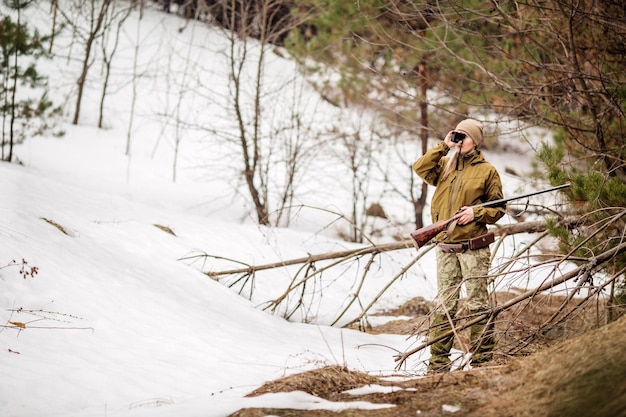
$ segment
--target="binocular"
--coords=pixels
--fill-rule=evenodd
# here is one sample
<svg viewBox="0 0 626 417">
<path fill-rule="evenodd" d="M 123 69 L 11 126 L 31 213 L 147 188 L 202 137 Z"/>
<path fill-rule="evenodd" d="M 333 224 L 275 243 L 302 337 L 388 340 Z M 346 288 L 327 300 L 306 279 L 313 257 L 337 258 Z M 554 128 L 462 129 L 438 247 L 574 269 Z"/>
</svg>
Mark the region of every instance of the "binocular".
<svg viewBox="0 0 626 417">
<path fill-rule="evenodd" d="M 451 141 L 455 143 L 461 142 L 462 140 L 466 138 L 466 134 L 459 132 L 452 132 Z"/>
</svg>

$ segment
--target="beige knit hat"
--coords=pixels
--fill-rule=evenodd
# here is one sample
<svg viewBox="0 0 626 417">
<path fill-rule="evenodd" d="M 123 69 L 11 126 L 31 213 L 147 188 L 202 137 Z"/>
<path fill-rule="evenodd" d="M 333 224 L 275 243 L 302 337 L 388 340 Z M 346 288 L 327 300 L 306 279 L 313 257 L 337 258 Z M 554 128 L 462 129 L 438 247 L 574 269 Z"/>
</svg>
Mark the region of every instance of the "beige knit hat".
<svg viewBox="0 0 626 417">
<path fill-rule="evenodd" d="M 475 143 L 478 148 L 483 140 L 483 127 L 481 123 L 473 119 L 465 119 L 458 124 L 455 129 L 456 131 L 461 130 L 467 133 L 472 139 Z"/>
</svg>

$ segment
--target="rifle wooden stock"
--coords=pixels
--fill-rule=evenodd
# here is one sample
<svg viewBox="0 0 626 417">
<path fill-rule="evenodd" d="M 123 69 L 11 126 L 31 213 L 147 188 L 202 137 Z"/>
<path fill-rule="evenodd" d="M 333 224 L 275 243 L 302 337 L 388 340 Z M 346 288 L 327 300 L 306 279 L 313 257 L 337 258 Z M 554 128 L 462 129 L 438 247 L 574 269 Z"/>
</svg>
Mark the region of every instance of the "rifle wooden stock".
<svg viewBox="0 0 626 417">
<path fill-rule="evenodd" d="M 417 250 L 422 247 L 438 234 L 446 229 L 449 224 L 457 218 L 456 214 L 449 219 L 445 220 L 440 220 L 430 225 L 425 226 L 410 233 L 410 235 Z M 569 183 L 554 187 L 517 196 L 487 202 L 471 206 L 472 207 L 506 206 L 507 202 L 532 196 L 571 187 Z"/>
<path fill-rule="evenodd" d="M 426 244 L 433 238 L 438 234 L 445 230 L 448 225 L 456 218 L 454 217 L 447 220 L 440 220 L 432 224 L 425 226 L 410 233 L 410 235 L 416 248 L 419 249 Z"/>
</svg>

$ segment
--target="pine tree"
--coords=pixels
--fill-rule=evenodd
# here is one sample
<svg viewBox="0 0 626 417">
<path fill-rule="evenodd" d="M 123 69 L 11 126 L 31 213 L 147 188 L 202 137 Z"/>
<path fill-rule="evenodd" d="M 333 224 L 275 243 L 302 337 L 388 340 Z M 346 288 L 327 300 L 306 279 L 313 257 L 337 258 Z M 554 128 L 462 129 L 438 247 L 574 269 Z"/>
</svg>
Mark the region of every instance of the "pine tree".
<svg viewBox="0 0 626 417">
<path fill-rule="evenodd" d="M 28 2 L 11 1 L 4 4 L 17 15 L 17 22 L 13 21 L 10 16 L 6 15 L 0 20 L 0 117 L 2 121 L 1 130 L 1 159 L 10 162 L 14 159 L 14 146 L 22 142 L 29 136 L 42 133 L 50 127 L 49 118 L 60 110 L 52 108 L 52 102 L 47 98 L 46 83 L 46 78 L 40 75 L 36 67 L 36 61 L 46 53 L 42 43 L 46 39 L 35 32 L 31 34 L 26 25 L 21 22 L 21 11 L 28 6 Z M 27 66 L 23 66 L 24 62 L 28 62 Z"/>
</svg>

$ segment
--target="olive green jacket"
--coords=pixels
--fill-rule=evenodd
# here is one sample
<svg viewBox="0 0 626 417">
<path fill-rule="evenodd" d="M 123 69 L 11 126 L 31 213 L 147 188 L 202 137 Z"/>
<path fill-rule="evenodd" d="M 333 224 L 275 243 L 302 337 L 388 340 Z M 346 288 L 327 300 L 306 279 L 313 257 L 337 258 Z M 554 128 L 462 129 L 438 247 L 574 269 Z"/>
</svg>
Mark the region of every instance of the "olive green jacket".
<svg viewBox="0 0 626 417">
<path fill-rule="evenodd" d="M 431 203 L 431 210 L 432 222 L 449 219 L 463 206 L 471 206 L 503 198 L 501 181 L 497 170 L 485 160 L 480 150 L 476 150 L 468 156 L 459 155 L 457 168 L 444 180 L 440 182 L 440 177 L 447 163 L 449 147 L 442 141 L 430 149 L 413 164 L 413 171 L 428 184 L 436 187 Z M 475 220 L 465 225 L 457 225 L 448 232 L 442 232 L 434 238 L 436 242 L 458 243 L 467 241 L 471 238 L 487 233 L 486 225 L 496 223 L 504 214 L 503 207 L 474 207 L 474 214 Z"/>
</svg>

